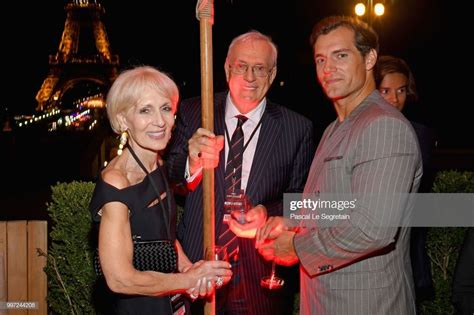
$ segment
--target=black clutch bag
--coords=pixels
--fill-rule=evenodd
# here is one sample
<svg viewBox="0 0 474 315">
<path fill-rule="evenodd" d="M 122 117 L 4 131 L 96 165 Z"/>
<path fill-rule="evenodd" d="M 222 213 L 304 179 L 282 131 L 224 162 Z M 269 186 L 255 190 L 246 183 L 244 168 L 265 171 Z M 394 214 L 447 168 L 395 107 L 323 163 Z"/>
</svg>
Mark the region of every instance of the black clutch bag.
<svg viewBox="0 0 474 315">
<path fill-rule="evenodd" d="M 134 241 L 133 244 L 134 249 L 133 256 L 133 264 L 136 269 L 142 271 L 155 271 L 165 273 L 171 273 L 177 270 L 177 256 L 176 249 L 173 242 L 169 240 L 158 240 L 154 241 Z M 96 250 L 94 258 L 94 268 L 98 277 L 103 275 L 98 254 L 98 250 Z"/>
</svg>

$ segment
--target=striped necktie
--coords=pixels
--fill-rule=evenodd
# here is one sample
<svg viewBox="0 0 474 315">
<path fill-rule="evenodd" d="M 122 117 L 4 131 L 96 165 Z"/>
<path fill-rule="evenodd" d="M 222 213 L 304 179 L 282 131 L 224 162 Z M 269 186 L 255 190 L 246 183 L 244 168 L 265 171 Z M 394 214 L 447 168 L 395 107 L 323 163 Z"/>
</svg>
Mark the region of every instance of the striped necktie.
<svg viewBox="0 0 474 315">
<path fill-rule="evenodd" d="M 225 172 L 225 188 L 226 194 L 230 194 L 234 192 L 238 192 L 241 188 L 242 164 L 243 159 L 242 158 L 244 147 L 244 136 L 242 126 L 248 118 L 242 115 L 235 116 L 238 120 L 237 126 L 230 141 L 227 162 Z M 229 257 L 232 257 L 238 253 L 238 240 L 236 235 L 229 229 L 228 224 L 222 222 L 217 241 L 218 245 L 226 246 Z"/>
</svg>

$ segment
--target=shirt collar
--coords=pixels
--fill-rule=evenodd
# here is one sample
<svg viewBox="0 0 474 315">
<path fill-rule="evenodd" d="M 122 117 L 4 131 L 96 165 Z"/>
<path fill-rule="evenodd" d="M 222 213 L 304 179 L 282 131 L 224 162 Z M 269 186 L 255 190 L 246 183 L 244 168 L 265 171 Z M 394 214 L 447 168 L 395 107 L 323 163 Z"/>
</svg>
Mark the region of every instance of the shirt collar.
<svg viewBox="0 0 474 315">
<path fill-rule="evenodd" d="M 245 115 L 249 120 L 255 124 L 257 124 L 260 120 L 263 115 L 264 112 L 266 107 L 266 98 L 263 98 L 263 99 L 253 110 L 246 114 Z M 242 115 L 238 110 L 231 100 L 230 93 L 228 93 L 227 96 L 226 101 L 225 116 L 225 120 L 226 122 L 232 120 L 232 119 L 236 119 L 235 116 L 240 115 Z"/>
</svg>

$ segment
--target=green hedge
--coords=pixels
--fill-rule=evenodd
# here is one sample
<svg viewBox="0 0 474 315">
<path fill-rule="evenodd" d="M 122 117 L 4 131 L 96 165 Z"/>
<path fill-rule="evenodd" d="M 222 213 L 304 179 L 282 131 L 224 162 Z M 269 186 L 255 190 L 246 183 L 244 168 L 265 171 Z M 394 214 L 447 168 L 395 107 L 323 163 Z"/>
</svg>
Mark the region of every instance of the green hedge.
<svg viewBox="0 0 474 315">
<path fill-rule="evenodd" d="M 426 301 L 422 303 L 420 308 L 421 314 L 454 314 L 454 309 L 451 303 L 453 273 L 467 227 L 439 227 L 430 229 L 428 233 L 427 250 L 431 261 L 434 289 L 435 287 L 435 297 L 433 301 Z M 433 186 L 433 193 L 474 193 L 474 172 L 446 171 L 437 173 Z"/>
<path fill-rule="evenodd" d="M 48 263 L 45 269 L 48 276 L 48 304 L 51 312 L 55 314 L 95 314 L 92 299 L 92 291 L 95 280 L 95 274 L 93 269 L 91 256 L 93 252 L 90 243 L 91 220 L 88 207 L 95 184 L 91 182 L 73 182 L 71 183 L 59 183 L 52 187 L 52 202 L 47 204 L 49 214 L 52 220 L 52 230 L 50 234 L 51 239 L 48 251 Z"/>
</svg>

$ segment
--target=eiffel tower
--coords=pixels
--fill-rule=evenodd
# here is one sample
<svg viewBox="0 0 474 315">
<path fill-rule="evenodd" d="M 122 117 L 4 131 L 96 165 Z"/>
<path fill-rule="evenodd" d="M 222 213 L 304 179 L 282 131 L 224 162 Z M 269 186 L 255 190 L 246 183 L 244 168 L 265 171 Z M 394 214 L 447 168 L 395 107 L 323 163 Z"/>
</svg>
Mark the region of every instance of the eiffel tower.
<svg viewBox="0 0 474 315">
<path fill-rule="evenodd" d="M 101 18 L 105 11 L 101 5 L 95 2 L 90 4 L 88 0 L 75 0 L 65 6 L 67 16 L 58 52 L 54 55 L 49 55 L 49 73 L 43 83 L 36 96 L 38 104 L 36 110 L 39 111 L 62 106 L 62 101 L 66 93 L 92 85 L 97 90 L 99 95 L 105 93 L 118 75 L 119 61 L 118 55 L 111 54 L 109 42 L 105 28 Z"/>
</svg>

